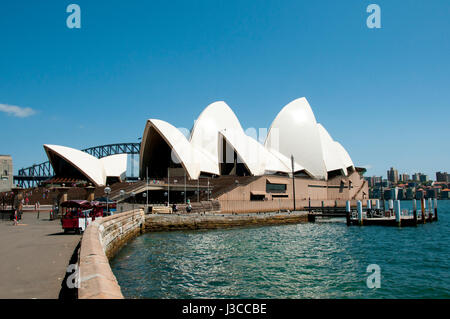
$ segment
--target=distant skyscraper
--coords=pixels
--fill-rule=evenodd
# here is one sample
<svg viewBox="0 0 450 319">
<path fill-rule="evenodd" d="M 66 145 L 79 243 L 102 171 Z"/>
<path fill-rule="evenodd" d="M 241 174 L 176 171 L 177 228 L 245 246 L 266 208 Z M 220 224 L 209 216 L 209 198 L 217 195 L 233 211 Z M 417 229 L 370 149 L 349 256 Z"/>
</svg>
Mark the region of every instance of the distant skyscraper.
<svg viewBox="0 0 450 319">
<path fill-rule="evenodd" d="M 371 176 L 373 177 L 364 177 L 364 178 L 368 183 L 369 187 L 374 187 L 378 185 L 379 186 L 380 186 L 382 179 L 381 175 L 380 177 L 376 176 Z"/>
<path fill-rule="evenodd" d="M 412 179 L 414 181 L 422 182 L 423 183 L 429 180 L 428 175 L 426 175 L 422 173 L 418 172 L 420 173 L 417 173 L 413 174 Z"/>
<path fill-rule="evenodd" d="M 410 180 L 410 175 L 408 174 L 402 174 L 400 175 L 400 179 L 402 182 L 406 182 Z"/>
<path fill-rule="evenodd" d="M 410 187 L 406 189 L 406 199 L 410 200 L 414 199 L 414 193 L 415 189 L 414 188 L 410 188 Z"/>
<path fill-rule="evenodd" d="M 439 182 L 450 182 L 450 175 L 446 172 L 436 172 L 436 181 Z"/>
<path fill-rule="evenodd" d="M 381 186 L 382 182 L 382 176 L 374 176 L 373 178 L 374 186 Z"/>
<path fill-rule="evenodd" d="M 393 183 L 397 183 L 399 179 L 398 170 L 397 170 L 392 167 L 391 167 L 389 171 L 387 171 L 387 177 L 389 181 Z"/>
</svg>

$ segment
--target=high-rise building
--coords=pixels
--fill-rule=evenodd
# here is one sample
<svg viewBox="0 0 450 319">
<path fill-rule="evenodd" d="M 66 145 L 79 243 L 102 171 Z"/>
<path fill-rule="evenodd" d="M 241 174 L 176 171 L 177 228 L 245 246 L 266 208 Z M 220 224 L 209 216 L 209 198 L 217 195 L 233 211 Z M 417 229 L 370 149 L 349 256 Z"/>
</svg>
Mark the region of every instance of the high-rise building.
<svg viewBox="0 0 450 319">
<path fill-rule="evenodd" d="M 415 189 L 413 188 L 407 188 L 406 191 L 406 199 L 410 200 L 414 199 L 414 193 Z"/>
<path fill-rule="evenodd" d="M 433 188 L 430 188 L 426 190 L 426 198 L 430 198 L 435 199 L 433 198 L 438 198 L 438 194 L 437 189 Z"/>
<path fill-rule="evenodd" d="M 398 170 L 397 170 L 392 167 L 391 167 L 389 171 L 387 171 L 387 177 L 389 181 L 393 183 L 397 183 L 399 180 Z"/>
<path fill-rule="evenodd" d="M 0 192 L 3 192 L 10 191 L 13 185 L 13 168 L 12 159 L 10 155 L 0 155 Z"/>
<path fill-rule="evenodd" d="M 401 174 L 400 176 L 400 180 L 403 182 L 408 182 L 410 179 L 410 175 L 408 174 Z"/>
<path fill-rule="evenodd" d="M 368 186 L 371 187 L 380 186 L 382 179 L 382 177 L 380 176 L 374 176 L 370 177 L 364 177 L 364 179 L 368 182 Z"/>
<path fill-rule="evenodd" d="M 393 200 L 397 200 L 398 198 L 398 190 L 400 190 L 396 187 L 391 187 L 393 188 L 388 188 L 384 190 L 384 199 L 387 200 L 391 199 Z"/>
<path fill-rule="evenodd" d="M 398 188 L 397 193 L 397 198 L 395 199 L 401 200 L 405 200 L 406 198 L 406 190 L 403 188 Z"/>
<path fill-rule="evenodd" d="M 381 188 L 372 188 L 371 190 L 370 188 L 369 195 L 370 193 L 370 198 L 376 198 L 380 199 L 382 198 L 381 193 Z"/>
<path fill-rule="evenodd" d="M 422 182 L 420 183 L 425 183 L 425 182 L 429 181 L 429 179 L 428 175 L 424 174 L 419 172 L 420 173 L 417 173 L 413 174 L 412 179 L 413 181 Z"/>
<path fill-rule="evenodd" d="M 449 174 L 446 172 L 436 172 L 436 181 L 439 182 L 450 182 L 450 174 Z"/>
</svg>

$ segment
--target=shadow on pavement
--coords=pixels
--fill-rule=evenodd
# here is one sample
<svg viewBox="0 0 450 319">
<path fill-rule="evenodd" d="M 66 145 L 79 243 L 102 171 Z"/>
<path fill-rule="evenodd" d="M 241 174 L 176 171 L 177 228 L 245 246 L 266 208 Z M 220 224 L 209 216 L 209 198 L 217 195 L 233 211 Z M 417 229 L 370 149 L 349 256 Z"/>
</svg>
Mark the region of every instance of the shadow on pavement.
<svg viewBox="0 0 450 319">
<path fill-rule="evenodd" d="M 59 299 L 62 300 L 77 300 L 78 298 L 78 289 L 76 288 L 69 288 L 67 284 L 67 282 L 69 278 L 73 273 L 74 272 L 67 272 L 66 270 L 66 274 L 61 284 L 61 289 L 59 295 Z M 81 244 L 81 240 L 80 240 L 73 253 L 67 266 L 75 264 L 78 265 L 79 253 L 80 248 Z M 77 270 L 78 272 L 78 267 Z"/>
<path fill-rule="evenodd" d="M 70 236 L 68 235 L 75 235 L 79 236 L 79 234 L 71 233 L 58 232 L 58 233 L 47 234 L 46 236 L 55 236 L 66 235 Z"/>
</svg>

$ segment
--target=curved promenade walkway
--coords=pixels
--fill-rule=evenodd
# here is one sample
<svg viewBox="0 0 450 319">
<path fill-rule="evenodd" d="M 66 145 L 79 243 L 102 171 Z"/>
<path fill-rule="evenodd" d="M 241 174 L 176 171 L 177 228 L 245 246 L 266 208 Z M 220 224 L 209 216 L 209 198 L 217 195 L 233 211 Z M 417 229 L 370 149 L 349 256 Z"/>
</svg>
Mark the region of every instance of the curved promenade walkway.
<svg viewBox="0 0 450 319">
<path fill-rule="evenodd" d="M 14 299 L 23 298 L 27 299 L 32 298 L 58 298 L 61 288 L 61 284 L 66 274 L 66 269 L 73 253 L 80 240 L 81 235 L 69 234 L 64 234 L 59 220 L 49 221 L 49 211 L 41 212 L 39 221 L 35 212 L 24 212 L 18 226 L 13 226 L 12 221 L 0 221 L 0 299 L 9 298 Z"/>
</svg>

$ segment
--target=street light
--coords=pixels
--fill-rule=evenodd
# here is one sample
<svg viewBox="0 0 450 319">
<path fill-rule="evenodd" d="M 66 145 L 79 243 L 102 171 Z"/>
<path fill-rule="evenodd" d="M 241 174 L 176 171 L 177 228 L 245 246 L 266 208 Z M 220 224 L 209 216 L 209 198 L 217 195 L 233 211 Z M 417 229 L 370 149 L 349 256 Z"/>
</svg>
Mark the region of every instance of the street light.
<svg viewBox="0 0 450 319">
<path fill-rule="evenodd" d="M 107 213 L 109 216 L 109 195 L 111 191 L 111 189 L 108 185 L 104 190 L 105 194 L 106 194 L 107 202 Z"/>
<path fill-rule="evenodd" d="M 147 205 L 148 207 L 148 200 L 147 198 L 146 204 L 146 208 L 145 213 L 147 213 L 148 209 Z M 145 200 L 147 197 L 147 193 L 142 193 L 142 195 L 144 198 Z"/>
<path fill-rule="evenodd" d="M 119 191 L 121 200 L 123 201 L 123 200 L 125 196 L 125 189 L 124 191 L 123 189 Z M 121 212 L 123 212 L 123 203 L 121 206 Z"/>
<path fill-rule="evenodd" d="M 133 199 L 132 208 L 133 212 L 134 210 L 135 196 L 136 194 L 133 192 L 130 193 L 130 194 Z"/>
<path fill-rule="evenodd" d="M 186 205 L 186 172 L 184 169 L 184 202 Z"/>
<path fill-rule="evenodd" d="M 148 165 L 146 168 L 146 191 L 145 195 L 146 201 L 146 213 L 148 213 L 148 190 L 149 186 L 148 169 Z"/>
</svg>

